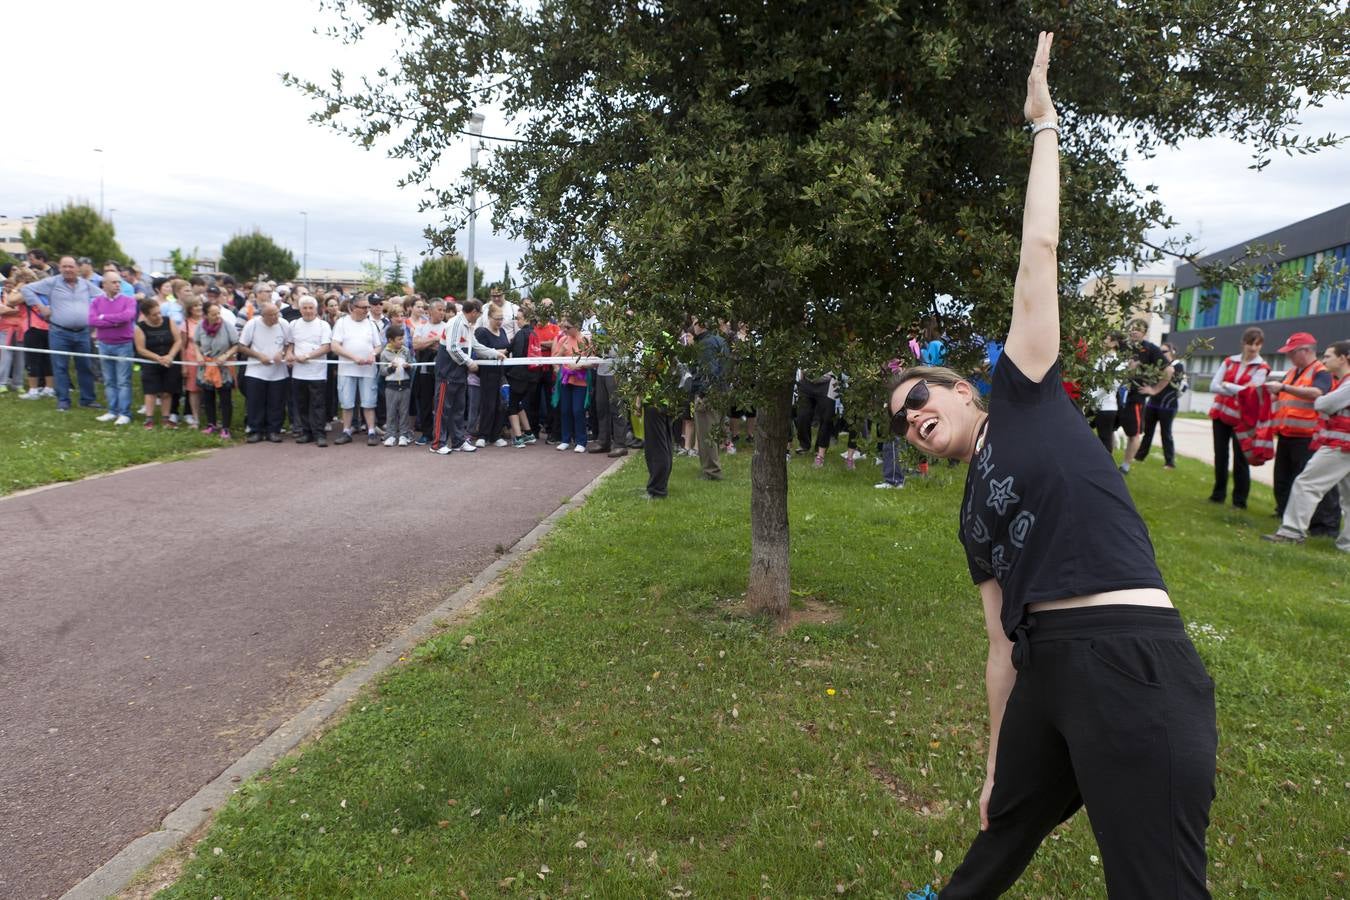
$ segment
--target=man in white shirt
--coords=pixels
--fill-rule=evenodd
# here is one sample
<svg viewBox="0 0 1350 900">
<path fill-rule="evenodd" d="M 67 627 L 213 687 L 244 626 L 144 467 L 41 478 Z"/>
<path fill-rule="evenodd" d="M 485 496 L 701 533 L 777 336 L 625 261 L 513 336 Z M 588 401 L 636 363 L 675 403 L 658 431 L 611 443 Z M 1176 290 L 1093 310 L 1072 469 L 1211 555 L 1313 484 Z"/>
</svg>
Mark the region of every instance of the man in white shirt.
<svg viewBox="0 0 1350 900">
<path fill-rule="evenodd" d="M 502 288 L 494 286 L 490 291 L 489 304 L 501 305 L 503 312 L 502 328 L 508 339 L 513 339 L 518 327 L 516 320 L 518 306 L 507 298 Z"/>
<path fill-rule="evenodd" d="M 377 446 L 379 441 L 375 428 L 376 386 L 376 359 L 383 346 L 377 325 L 369 318 L 370 306 L 369 299 L 358 297 L 351 305 L 349 315 L 339 320 L 332 328 L 331 349 L 338 357 L 338 400 L 342 410 L 343 432 L 335 439 L 334 444 L 346 444 L 352 442 L 352 424 L 354 407 L 359 400 L 367 430 L 367 445 Z"/>
<path fill-rule="evenodd" d="M 286 363 L 286 352 L 292 341 L 289 325 L 281 320 L 276 304 L 269 302 L 263 304 L 260 315 L 247 322 L 240 336 L 238 348 L 247 359 L 243 380 L 246 403 L 246 417 L 249 430 L 247 443 L 257 443 L 265 437 L 271 443 L 282 443 L 281 433 L 286 401 L 286 381 L 289 375 Z"/>
<path fill-rule="evenodd" d="M 313 296 L 302 296 L 298 302 L 301 318 L 290 324 L 293 343 L 286 361 L 292 365 L 292 382 L 296 400 L 297 418 L 293 423 L 300 432 L 295 443 L 314 443 L 320 447 L 326 447 L 325 424 L 325 398 L 327 383 L 327 357 L 333 332 L 326 321 L 318 316 L 318 302 Z"/>
</svg>

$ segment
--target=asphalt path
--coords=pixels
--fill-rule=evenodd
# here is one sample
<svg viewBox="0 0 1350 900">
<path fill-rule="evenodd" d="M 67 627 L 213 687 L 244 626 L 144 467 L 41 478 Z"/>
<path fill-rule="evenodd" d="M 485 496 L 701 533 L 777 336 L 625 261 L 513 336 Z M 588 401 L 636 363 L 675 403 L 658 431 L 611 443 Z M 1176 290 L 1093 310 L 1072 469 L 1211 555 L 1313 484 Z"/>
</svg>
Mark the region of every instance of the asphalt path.
<svg viewBox="0 0 1350 900">
<path fill-rule="evenodd" d="M 243 446 L 0 500 L 0 810 L 0 897 L 58 897 L 173 810 L 390 637 L 465 583 L 601 472 L 610 461 L 603 455 L 560 453 L 543 444 L 438 457 L 421 448 L 371 448 L 360 443 L 324 449 L 295 444 Z"/>
</svg>

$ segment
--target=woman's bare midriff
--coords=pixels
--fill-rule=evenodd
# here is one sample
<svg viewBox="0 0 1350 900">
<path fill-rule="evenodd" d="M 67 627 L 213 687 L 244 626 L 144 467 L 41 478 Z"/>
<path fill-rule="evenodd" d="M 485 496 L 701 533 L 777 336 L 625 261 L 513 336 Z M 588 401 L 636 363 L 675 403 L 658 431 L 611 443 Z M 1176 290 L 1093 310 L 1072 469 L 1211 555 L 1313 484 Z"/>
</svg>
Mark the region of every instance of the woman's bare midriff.
<svg viewBox="0 0 1350 900">
<path fill-rule="evenodd" d="M 1036 602 L 1028 605 L 1028 611 L 1037 612 L 1109 605 L 1128 605 L 1171 608 L 1173 605 L 1167 592 L 1161 589 L 1141 588 L 1106 592 L 1057 600 Z"/>
</svg>

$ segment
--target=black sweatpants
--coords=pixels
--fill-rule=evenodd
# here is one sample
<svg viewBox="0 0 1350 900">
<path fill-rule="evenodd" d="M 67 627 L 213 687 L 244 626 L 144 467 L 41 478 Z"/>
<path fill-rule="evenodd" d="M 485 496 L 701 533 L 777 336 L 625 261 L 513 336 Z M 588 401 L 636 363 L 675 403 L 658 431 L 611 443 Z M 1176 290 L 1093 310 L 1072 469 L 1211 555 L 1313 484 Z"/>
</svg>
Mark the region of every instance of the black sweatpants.
<svg viewBox="0 0 1350 900">
<path fill-rule="evenodd" d="M 1232 426 L 1218 420 L 1212 420 L 1213 448 L 1215 475 L 1215 482 L 1210 499 L 1221 504 L 1225 498 L 1227 490 L 1230 453 L 1231 449 L 1233 476 L 1232 502 L 1235 507 L 1245 508 L 1250 490 L 1250 467 L 1241 449 L 1239 441 Z"/>
<path fill-rule="evenodd" d="M 269 381 L 253 377 L 246 376 L 243 380 L 246 403 L 246 419 L 250 431 L 264 436 L 281 433 L 288 394 L 286 380 Z"/>
<path fill-rule="evenodd" d="M 649 495 L 655 497 L 666 497 L 668 492 L 668 483 L 673 465 L 672 423 L 668 414 L 652 405 L 646 405 L 643 409 L 644 441 L 643 454 L 649 477 L 646 490 Z"/>
<path fill-rule="evenodd" d="M 1047 834 L 1085 805 L 1101 855 L 1109 898 L 1207 898 L 1205 836 L 1214 789 L 1217 736 L 1213 685 L 1174 608 L 1102 606 L 1032 614 L 1020 631 L 1013 651 L 1017 677 L 1002 720 L 986 831 L 981 831 L 940 896 L 945 900 L 998 897 L 1016 881 Z"/>
<path fill-rule="evenodd" d="M 219 425 L 226 430 L 232 429 L 233 411 L 233 390 L 231 385 L 224 385 L 218 388 L 208 385 L 202 385 L 202 401 L 205 424 L 210 425 Z M 219 417 L 217 417 L 217 404 L 219 400 Z"/>
<path fill-rule="evenodd" d="M 835 401 L 828 396 L 828 383 L 800 381 L 798 385 L 797 413 L 795 422 L 799 446 L 804 451 L 812 449 L 811 440 L 811 430 L 813 425 L 817 428 L 814 450 L 828 449 L 832 436 L 832 426 L 835 416 Z"/>
<path fill-rule="evenodd" d="M 484 366 L 479 369 L 480 392 L 477 421 L 470 423 L 470 430 L 473 436 L 491 443 L 500 438 L 502 430 L 505 425 L 505 405 L 501 400 L 502 367 L 490 367 Z M 495 372 L 488 372 L 488 368 L 494 368 Z"/>
<path fill-rule="evenodd" d="M 327 380 L 311 380 L 292 378 L 292 389 L 296 402 L 296 416 L 292 421 L 292 427 L 301 434 L 316 439 L 325 437 L 324 428 L 327 421 L 326 406 Z"/>
<path fill-rule="evenodd" d="M 1118 427 L 1118 410 L 1105 410 L 1096 412 L 1093 422 L 1094 429 L 1099 439 L 1109 454 L 1114 454 L 1115 446 L 1115 432 Z"/>
<path fill-rule="evenodd" d="M 1165 466 L 1175 466 L 1175 447 L 1173 433 L 1173 423 L 1178 411 L 1174 408 L 1163 409 L 1146 405 L 1144 411 L 1144 431 L 1141 443 L 1135 457 L 1136 461 L 1144 461 L 1149 454 L 1156 429 L 1160 429 L 1162 446 Z"/>
<path fill-rule="evenodd" d="M 1280 435 L 1276 441 L 1273 476 L 1272 480 L 1276 503 L 1276 513 L 1283 516 L 1293 484 L 1314 453 L 1310 448 L 1311 438 L 1293 438 Z M 1333 487 L 1320 501 L 1309 524 L 1308 530 L 1310 534 L 1325 535 L 1336 535 L 1340 528 L 1340 501 L 1338 488 Z"/>
</svg>

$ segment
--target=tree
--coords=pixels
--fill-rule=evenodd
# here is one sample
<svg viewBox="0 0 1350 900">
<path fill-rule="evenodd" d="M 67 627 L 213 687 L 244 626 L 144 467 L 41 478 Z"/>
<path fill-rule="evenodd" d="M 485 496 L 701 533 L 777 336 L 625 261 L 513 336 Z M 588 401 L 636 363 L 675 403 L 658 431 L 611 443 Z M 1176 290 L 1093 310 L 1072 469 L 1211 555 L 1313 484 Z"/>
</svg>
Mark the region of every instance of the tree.
<svg viewBox="0 0 1350 900">
<path fill-rule="evenodd" d="M 530 297 L 536 301 L 545 297 L 553 299 L 555 303 L 566 304 L 571 300 L 571 295 L 566 284 L 552 281 L 540 281 L 530 286 L 529 291 Z"/>
<path fill-rule="evenodd" d="M 393 257 L 393 261 L 387 273 L 387 279 L 384 286 L 385 293 L 392 295 L 402 294 L 406 282 L 405 265 L 405 257 L 395 246 Z"/>
<path fill-rule="evenodd" d="M 415 290 L 429 297 L 443 297 L 447 296 L 466 297 L 468 272 L 466 259 L 456 254 L 431 258 L 413 270 L 413 282 Z M 481 270 L 475 265 L 475 286 L 484 284 L 484 276 Z"/>
<path fill-rule="evenodd" d="M 190 255 L 184 254 L 180 247 L 171 250 L 169 256 L 171 267 L 177 276 L 184 279 L 191 278 L 194 273 L 199 251 L 195 247 Z"/>
<path fill-rule="evenodd" d="M 219 263 L 221 270 L 241 280 L 248 280 L 263 276 L 279 281 L 288 281 L 296 278 L 300 269 L 299 263 L 290 251 L 280 246 L 260 230 L 255 228 L 252 232 L 236 234 L 223 247 Z"/>
<path fill-rule="evenodd" d="M 1340 0 L 1162 0 L 1140 5 L 1108 0 L 971 0 L 963 4 L 694 2 L 641 3 L 570 0 L 440 5 L 414 0 L 334 0 L 346 40 L 359 41 L 369 26 L 388 26 L 403 37 L 396 57 L 362 80 L 335 71 L 328 86 L 284 76 L 320 104 L 314 118 L 370 147 L 392 139 L 391 155 L 413 161 L 407 180 L 431 189 L 424 208 L 441 211 L 443 244 L 466 218 L 471 183 L 494 197 L 492 226 L 530 244 L 524 270 L 535 279 L 570 275 L 582 294 L 630 307 L 634 316 L 614 316 L 609 333 L 628 343 L 677 327 L 685 313 L 749 324 L 754 340 L 737 343 L 736 383 L 759 412 L 752 468 L 750 606 L 784 617 L 789 594 L 786 450 L 794 369 L 871 371 L 900 348 L 926 315 L 937 316 L 957 366 L 973 363 L 981 335 L 1006 334 L 1029 149 L 1020 111 L 1037 29 L 1057 31 L 1051 78 L 1063 129 L 1060 283 L 1067 288 L 1125 261 L 1145 266 L 1159 255 L 1141 246 L 1147 232 L 1173 227 L 1160 200 L 1125 175 L 1124 160 L 1193 137 L 1227 134 L 1250 142 L 1261 166 L 1276 152 L 1314 152 L 1336 142 L 1293 133 L 1301 110 L 1348 91 L 1350 22 Z M 495 104 L 521 126 L 514 142 L 499 142 L 485 165 L 452 185 L 437 182 L 441 156 L 465 131 L 471 111 Z M 1066 289 L 1064 322 L 1090 327 L 1103 318 Z M 660 353 L 648 352 L 642 365 L 663 366 Z"/>
<path fill-rule="evenodd" d="M 41 249 L 47 252 L 54 263 L 59 256 L 89 257 L 98 266 L 110 260 L 122 265 L 130 264 L 131 260 L 123 251 L 116 239 L 114 225 L 88 204 L 70 202 L 61 209 L 50 209 L 39 218 L 34 232 L 22 229 L 20 239 L 28 249 Z"/>
</svg>

